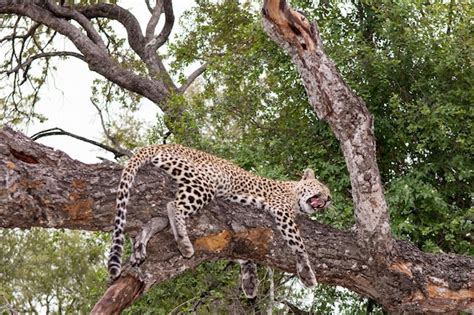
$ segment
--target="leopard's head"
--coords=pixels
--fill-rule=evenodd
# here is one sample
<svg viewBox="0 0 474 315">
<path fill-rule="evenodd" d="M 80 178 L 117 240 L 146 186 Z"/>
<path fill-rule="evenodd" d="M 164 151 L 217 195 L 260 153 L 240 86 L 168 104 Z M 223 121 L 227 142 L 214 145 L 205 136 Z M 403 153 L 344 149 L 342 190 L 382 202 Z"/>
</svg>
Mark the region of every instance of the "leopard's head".
<svg viewBox="0 0 474 315">
<path fill-rule="evenodd" d="M 300 181 L 296 182 L 295 191 L 297 196 L 298 210 L 302 213 L 310 214 L 317 211 L 322 211 L 330 205 L 331 201 L 331 197 L 329 189 L 323 184 L 316 179 L 313 170 L 309 169 L 306 169 L 302 178 Z"/>
</svg>

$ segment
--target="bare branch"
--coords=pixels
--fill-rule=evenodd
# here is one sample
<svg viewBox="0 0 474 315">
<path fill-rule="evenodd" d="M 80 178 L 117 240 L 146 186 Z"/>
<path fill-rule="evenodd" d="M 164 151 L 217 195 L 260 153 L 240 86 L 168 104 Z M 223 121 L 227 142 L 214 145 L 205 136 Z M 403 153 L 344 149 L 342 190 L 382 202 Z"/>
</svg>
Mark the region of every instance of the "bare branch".
<svg viewBox="0 0 474 315">
<path fill-rule="evenodd" d="M 50 10 L 56 15 L 62 17 L 73 19 L 77 22 L 83 27 L 86 32 L 88 37 L 101 49 L 106 50 L 105 44 L 100 36 L 93 26 L 89 19 L 82 14 L 77 10 L 62 6 L 54 4 L 54 3 L 46 0 L 46 7 Z"/>
<path fill-rule="evenodd" d="M 26 33 L 21 35 L 17 35 L 16 32 L 15 32 L 0 39 L 0 43 L 11 40 L 16 39 L 26 39 L 34 35 L 34 34 L 38 28 L 41 24 L 39 23 L 34 23 Z"/>
<path fill-rule="evenodd" d="M 153 41 L 147 43 L 147 47 L 149 45 L 151 49 L 155 51 L 165 43 L 171 33 L 174 23 L 175 19 L 171 0 L 163 0 L 163 8 L 165 15 L 165 25 L 164 25 L 162 30 L 159 35 L 156 36 L 153 40 Z"/>
<path fill-rule="evenodd" d="M 9 70 L 7 70 L 0 72 L 1 73 L 5 73 L 9 75 L 14 72 L 16 72 L 22 69 L 26 72 L 28 71 L 24 68 L 29 68 L 32 62 L 35 60 L 43 58 L 47 58 L 59 56 L 60 57 L 71 56 L 79 59 L 83 61 L 85 61 L 85 60 L 84 56 L 80 54 L 75 52 L 65 51 L 58 51 L 56 52 L 47 52 L 41 53 L 31 56 L 24 62 Z"/>
<path fill-rule="evenodd" d="M 68 132 L 60 128 L 55 128 L 47 129 L 39 132 L 31 136 L 31 139 L 34 141 L 44 137 L 56 135 L 63 135 L 71 137 L 99 147 L 114 154 L 114 158 L 117 159 L 123 156 L 130 156 L 132 155 L 130 151 L 126 150 L 113 148 L 96 141 Z"/>
<path fill-rule="evenodd" d="M 85 35 L 76 27 L 63 18 L 58 18 L 51 12 L 33 2 L 24 0 L 14 4 L 7 0 L 0 0 L 0 13 L 5 13 L 16 14 L 29 17 L 37 22 L 45 25 L 68 37 L 83 55 L 87 62 L 90 69 L 102 75 L 109 80 L 130 91 L 138 93 L 149 99 L 159 105 L 164 112 L 168 111 L 166 100 L 169 96 L 170 92 L 163 81 L 147 79 L 127 69 L 122 68 L 105 50 L 100 48 Z M 140 37 L 140 34 L 131 34 L 130 38 L 136 36 Z M 112 5 L 116 12 L 118 7 Z"/>
<path fill-rule="evenodd" d="M 116 4 L 98 3 L 98 4 L 82 6 L 76 9 L 89 19 L 96 18 L 106 18 L 114 20 L 120 23 L 126 29 L 128 41 L 132 49 L 143 59 L 144 53 L 145 40 L 139 23 L 135 16 L 127 10 Z"/>
<path fill-rule="evenodd" d="M 3 300 L 4 301 L 3 306 L 1 302 L 0 305 L 0 312 L 4 313 L 4 312 L 11 315 L 17 315 L 19 314 L 9 302 L 7 298 L 2 294 L 0 294 L 0 296 Z"/>
<path fill-rule="evenodd" d="M 171 137 L 172 132 L 173 131 L 169 130 L 163 135 L 162 144 L 166 144 L 167 140 L 169 137 L 170 135 Z"/>
<path fill-rule="evenodd" d="M 153 11 L 153 9 L 151 5 L 149 0 L 145 0 L 145 1 L 147 8 L 151 14 Z"/>
<path fill-rule="evenodd" d="M 273 0 L 266 0 L 262 10 L 264 27 L 269 36 L 290 55 L 302 79 L 311 104 L 319 118 L 327 121 L 341 144 L 350 176 L 355 210 L 355 217 L 359 239 L 363 243 L 380 259 L 388 259 L 393 243 L 389 222 L 389 215 L 376 159 L 375 140 L 373 128 L 373 119 L 364 102 L 344 81 L 338 72 L 334 64 L 325 53 L 316 23 L 310 23 L 305 16 L 289 7 L 285 1 Z"/>
<path fill-rule="evenodd" d="M 291 311 L 292 314 L 297 315 L 310 315 L 310 313 L 306 311 L 302 310 L 292 303 L 287 300 L 285 300 L 281 302 L 286 305 Z"/>
<path fill-rule="evenodd" d="M 146 28 L 145 36 L 146 40 L 147 43 L 151 41 L 154 38 L 155 34 L 155 30 L 158 23 L 161 15 L 163 12 L 163 5 L 162 1 L 157 1 L 155 6 L 152 11 L 152 16 L 151 16 Z"/>
<path fill-rule="evenodd" d="M 180 93 L 184 93 L 187 89 L 194 81 L 197 77 L 198 77 L 207 69 L 208 65 L 208 63 L 206 62 L 197 69 L 188 77 L 186 81 L 182 86 L 178 88 L 178 92 Z"/>
<path fill-rule="evenodd" d="M 177 91 L 177 88 L 158 54 L 157 50 L 166 42 L 171 32 L 174 22 L 174 15 L 171 0 L 164 0 L 162 1 L 158 1 L 153 11 L 152 16 L 147 26 L 146 33 L 146 39 L 145 52 L 142 58 L 145 62 L 152 77 L 160 77 L 169 91 Z M 160 16 L 164 12 L 165 14 L 165 24 L 160 34 L 156 36 L 153 35 Z"/>
<path fill-rule="evenodd" d="M 91 98 L 91 102 L 98 112 L 102 127 L 105 135 L 112 143 L 117 149 L 118 151 L 122 152 L 126 156 L 131 157 L 133 154 L 130 150 L 124 149 L 120 144 L 116 137 L 112 136 L 109 132 L 107 127 L 106 127 L 104 118 L 102 114 L 102 111 L 97 103 Z"/>
<path fill-rule="evenodd" d="M 145 63 L 147 65 L 150 75 L 153 79 L 160 78 L 154 82 L 159 86 L 159 90 L 165 94 L 169 94 L 171 90 L 176 90 L 176 87 L 170 76 L 156 52 L 156 49 L 148 45 L 144 46 L 146 41 L 136 17 L 128 11 L 117 5 L 99 3 L 101 4 L 90 5 L 79 8 L 82 13 L 89 18 L 103 17 L 115 20 L 122 24 L 125 28 L 127 32 L 127 36 L 130 46 Z"/>
</svg>

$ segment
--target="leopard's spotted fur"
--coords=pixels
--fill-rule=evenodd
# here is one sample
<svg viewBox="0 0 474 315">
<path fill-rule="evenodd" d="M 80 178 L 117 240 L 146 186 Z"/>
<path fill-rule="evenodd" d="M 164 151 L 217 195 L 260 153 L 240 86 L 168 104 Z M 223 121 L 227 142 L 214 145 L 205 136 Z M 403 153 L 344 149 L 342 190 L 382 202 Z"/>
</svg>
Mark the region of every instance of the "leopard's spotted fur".
<svg viewBox="0 0 474 315">
<path fill-rule="evenodd" d="M 112 279 L 117 278 L 121 271 L 121 256 L 124 239 L 124 227 L 126 215 L 126 207 L 129 197 L 129 191 L 139 168 L 148 161 L 167 172 L 178 184 L 178 189 L 175 200 L 169 203 L 167 207 L 170 224 L 179 249 L 183 256 L 190 257 L 194 254 L 194 249 L 188 237 L 185 222 L 186 218 L 195 213 L 215 198 L 223 198 L 229 201 L 251 206 L 270 212 L 273 216 L 277 226 L 285 240 L 297 258 L 297 271 L 300 278 L 305 285 L 309 287 L 316 285 L 316 279 L 309 263 L 308 257 L 297 226 L 294 221 L 295 212 L 311 213 L 319 209 L 325 208 L 330 202 L 330 193 L 328 188 L 315 179 L 313 171 L 308 169 L 300 181 L 278 181 L 265 178 L 254 175 L 225 160 L 206 153 L 179 145 L 169 144 L 142 148 L 128 163 L 123 172 L 118 190 L 117 201 L 117 214 L 115 220 L 113 241 L 108 264 L 109 273 Z M 255 292 L 245 292 L 251 295 Z"/>
</svg>

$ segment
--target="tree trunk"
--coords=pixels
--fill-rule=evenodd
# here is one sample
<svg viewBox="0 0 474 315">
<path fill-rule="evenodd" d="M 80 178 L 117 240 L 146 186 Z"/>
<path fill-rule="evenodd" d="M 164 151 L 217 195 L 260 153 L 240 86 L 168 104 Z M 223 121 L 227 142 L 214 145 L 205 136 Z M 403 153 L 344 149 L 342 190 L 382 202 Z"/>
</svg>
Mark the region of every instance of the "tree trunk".
<svg viewBox="0 0 474 315">
<path fill-rule="evenodd" d="M 352 232 L 341 231 L 300 216 L 298 222 L 313 266 L 320 282 L 335 285 L 340 285 L 378 302 L 390 311 L 424 312 L 428 311 L 447 312 L 474 309 L 473 298 L 474 260 L 468 257 L 450 254 L 427 254 L 420 251 L 413 245 L 404 241 L 394 241 L 390 263 L 372 258 L 371 253 L 360 243 Z M 51 227 L 101 231 L 111 231 L 113 218 L 115 214 L 115 194 L 122 167 L 114 163 L 84 164 L 69 157 L 64 153 L 33 142 L 27 137 L 5 126 L 0 132 L 0 227 L 9 228 Z M 190 259 L 184 259 L 178 251 L 169 227 L 156 235 L 148 244 L 148 257 L 139 269 L 126 265 L 124 273 L 109 289 L 93 311 L 97 314 L 103 312 L 118 313 L 155 284 L 177 276 L 186 270 L 193 268 L 205 261 L 220 259 L 251 259 L 268 266 L 295 274 L 295 260 L 278 233 L 273 233 L 272 217 L 264 213 L 218 200 L 205 208 L 202 212 L 191 219 L 188 225 L 190 237 L 194 244 L 197 253 Z M 150 167 L 145 167 L 139 173 L 132 191 L 126 233 L 133 236 L 154 217 L 166 217 L 166 203 L 172 199 L 175 187 L 165 174 Z"/>
<path fill-rule="evenodd" d="M 381 258 L 391 253 L 393 244 L 390 227 L 388 210 L 383 193 L 383 189 L 376 159 L 375 139 L 373 129 L 373 118 L 362 99 L 355 94 L 347 85 L 341 77 L 334 64 L 325 53 L 316 23 L 311 23 L 300 13 L 295 11 L 288 7 L 285 1 L 266 0 L 262 10 L 264 27 L 269 36 L 290 55 L 300 74 L 311 104 L 320 119 L 327 121 L 341 144 L 342 149 L 350 176 L 355 210 L 356 226 L 360 242 Z"/>
</svg>

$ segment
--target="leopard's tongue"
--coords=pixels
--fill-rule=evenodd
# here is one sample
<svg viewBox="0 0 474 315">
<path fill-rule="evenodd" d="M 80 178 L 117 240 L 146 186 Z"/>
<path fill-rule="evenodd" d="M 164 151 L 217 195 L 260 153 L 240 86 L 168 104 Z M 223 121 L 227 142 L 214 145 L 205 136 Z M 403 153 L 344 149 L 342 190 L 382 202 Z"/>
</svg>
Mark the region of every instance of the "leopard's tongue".
<svg viewBox="0 0 474 315">
<path fill-rule="evenodd" d="M 323 206 L 324 205 L 324 201 L 320 198 L 316 197 L 312 197 L 314 198 L 311 198 L 310 203 L 313 208 L 319 208 Z"/>
</svg>

